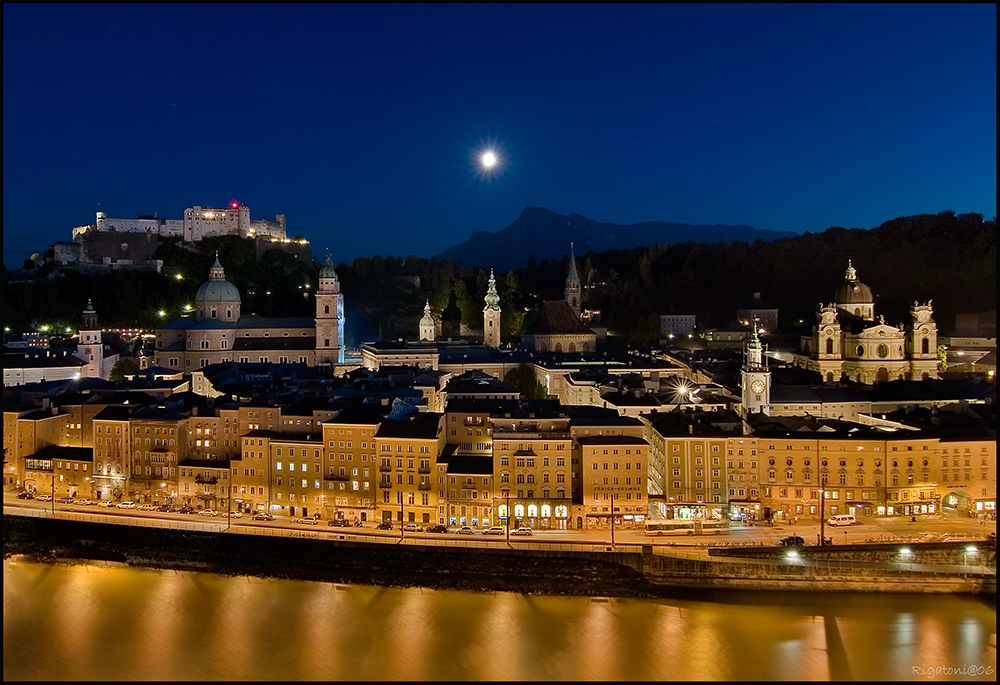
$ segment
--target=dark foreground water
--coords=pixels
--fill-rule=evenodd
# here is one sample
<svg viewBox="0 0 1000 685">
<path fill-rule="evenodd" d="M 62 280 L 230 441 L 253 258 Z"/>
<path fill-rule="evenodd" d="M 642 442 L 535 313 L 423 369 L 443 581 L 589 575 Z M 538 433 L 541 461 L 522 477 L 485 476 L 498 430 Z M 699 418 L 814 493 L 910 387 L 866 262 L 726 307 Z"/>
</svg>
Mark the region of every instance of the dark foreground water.
<svg viewBox="0 0 1000 685">
<path fill-rule="evenodd" d="M 996 680 L 996 611 L 991 602 L 971 597 L 774 594 L 744 593 L 713 597 L 713 601 L 563 597 L 386 588 L 127 568 L 117 565 L 46 565 L 13 558 L 4 562 L 4 680 L 559 680 Z"/>
</svg>

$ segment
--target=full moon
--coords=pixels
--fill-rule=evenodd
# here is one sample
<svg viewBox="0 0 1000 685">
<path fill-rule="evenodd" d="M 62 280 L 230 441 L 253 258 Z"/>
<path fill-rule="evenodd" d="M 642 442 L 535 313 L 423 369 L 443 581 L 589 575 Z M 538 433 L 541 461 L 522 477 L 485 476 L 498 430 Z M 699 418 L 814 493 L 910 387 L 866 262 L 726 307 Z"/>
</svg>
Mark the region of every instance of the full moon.
<svg viewBox="0 0 1000 685">
<path fill-rule="evenodd" d="M 483 167 L 487 168 L 491 168 L 496 165 L 497 159 L 496 155 L 491 151 L 487 151 L 482 155 L 481 160 Z"/>
</svg>

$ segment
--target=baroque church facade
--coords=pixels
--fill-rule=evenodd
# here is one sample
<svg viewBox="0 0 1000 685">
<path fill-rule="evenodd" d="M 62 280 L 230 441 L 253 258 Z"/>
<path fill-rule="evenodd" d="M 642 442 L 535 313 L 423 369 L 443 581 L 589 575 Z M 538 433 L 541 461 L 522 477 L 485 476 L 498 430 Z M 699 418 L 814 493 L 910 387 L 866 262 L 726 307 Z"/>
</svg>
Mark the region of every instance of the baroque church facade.
<svg viewBox="0 0 1000 685">
<path fill-rule="evenodd" d="M 893 380 L 917 380 L 938 378 L 937 327 L 933 319 L 932 302 L 920 303 L 915 301 L 910 308 L 910 321 L 896 326 L 887 324 L 883 316 L 876 317 L 874 296 L 870 287 L 858 280 L 856 271 L 849 261 L 844 280 L 836 291 L 834 301 L 826 305 L 820 304 L 812 334 L 801 338 L 800 351 L 793 360 L 796 366 L 819 372 L 827 383 L 848 380 L 868 385 Z"/>
<path fill-rule="evenodd" d="M 153 364 L 186 373 L 220 362 L 240 362 L 303 363 L 310 366 L 343 364 L 344 358 L 344 329 L 343 296 L 329 253 L 319 271 L 319 284 L 315 297 L 316 314 L 314 318 L 242 316 L 241 297 L 236 287 L 225 279 L 225 272 L 217 257 L 210 271 L 209 280 L 202 284 L 196 294 L 193 316 L 180 317 L 157 329 Z"/>
</svg>

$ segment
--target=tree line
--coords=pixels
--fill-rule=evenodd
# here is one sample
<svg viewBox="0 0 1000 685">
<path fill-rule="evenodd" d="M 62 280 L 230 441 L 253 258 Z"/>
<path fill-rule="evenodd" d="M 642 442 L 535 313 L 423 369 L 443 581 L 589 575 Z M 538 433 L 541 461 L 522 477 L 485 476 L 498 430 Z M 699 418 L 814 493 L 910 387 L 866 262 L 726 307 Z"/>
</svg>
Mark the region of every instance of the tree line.
<svg viewBox="0 0 1000 685">
<path fill-rule="evenodd" d="M 871 230 L 833 227 L 823 232 L 755 243 L 679 243 L 577 256 L 585 308 L 598 310 L 611 335 L 632 345 L 655 343 L 660 337 L 659 316 L 666 313 L 695 314 L 700 326 L 719 327 L 735 323 L 736 312 L 757 293 L 779 309 L 780 330 L 797 333 L 812 327 L 818 304 L 831 302 L 843 278 L 849 260 L 876 296 L 876 310 L 891 323 L 904 322 L 911 302 L 933 299 L 936 320 L 942 329 L 950 330 L 957 312 L 991 311 L 996 309 L 996 223 L 978 214 L 945 213 L 900 217 Z M 165 263 L 161 272 L 116 272 L 98 275 L 41 269 L 30 282 L 13 282 L 5 269 L 4 319 L 13 330 L 35 330 L 43 322 L 61 322 L 76 327 L 87 300 L 91 298 L 103 325 L 154 327 L 164 319 L 176 318 L 185 303 L 193 304 L 196 289 L 206 280 L 217 251 L 228 280 L 241 291 L 243 315 L 309 317 L 315 313 L 314 297 L 321 257 L 308 264 L 285 252 L 269 251 L 256 259 L 251 241 L 226 236 L 186 245 L 178 240 L 163 240 L 156 257 Z M 375 339 L 415 338 L 426 301 L 441 324 L 442 337 L 457 336 L 463 330 L 480 331 L 490 272 L 448 260 L 377 255 L 335 265 L 345 302 L 347 346 Z M 500 299 L 502 341 L 515 343 L 541 301 L 563 298 L 569 259 L 539 261 L 530 256 L 526 268 L 494 274 Z"/>
</svg>

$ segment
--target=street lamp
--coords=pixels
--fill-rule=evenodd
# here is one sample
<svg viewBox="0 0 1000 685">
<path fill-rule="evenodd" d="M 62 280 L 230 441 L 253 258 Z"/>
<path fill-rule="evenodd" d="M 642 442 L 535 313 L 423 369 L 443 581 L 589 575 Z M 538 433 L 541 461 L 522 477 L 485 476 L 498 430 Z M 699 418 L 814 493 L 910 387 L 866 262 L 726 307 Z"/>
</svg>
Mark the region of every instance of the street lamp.
<svg viewBox="0 0 1000 685">
<path fill-rule="evenodd" d="M 506 491 L 507 519 L 505 523 L 506 539 L 506 543 L 509 548 L 510 545 L 509 539 L 510 529 L 510 524 L 512 516 L 509 503 L 509 495 L 510 491 L 509 489 Z"/>
<path fill-rule="evenodd" d="M 825 541 L 824 535 L 825 515 L 825 492 L 826 478 L 821 476 L 821 487 L 819 491 L 820 501 L 821 499 L 820 518 L 820 538 L 819 542 L 820 546 L 823 546 Z"/>
<path fill-rule="evenodd" d="M 615 517 L 614 512 L 615 494 L 611 492 L 611 543 L 612 549 L 615 545 Z"/>
</svg>

